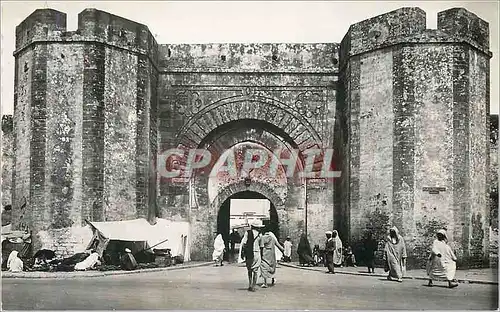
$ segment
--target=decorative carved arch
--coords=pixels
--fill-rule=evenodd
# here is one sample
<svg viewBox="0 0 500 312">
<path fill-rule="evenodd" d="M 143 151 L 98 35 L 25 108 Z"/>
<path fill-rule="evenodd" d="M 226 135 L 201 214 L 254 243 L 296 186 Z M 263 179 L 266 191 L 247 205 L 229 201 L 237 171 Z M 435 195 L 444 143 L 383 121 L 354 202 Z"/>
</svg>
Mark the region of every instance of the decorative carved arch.
<svg viewBox="0 0 500 312">
<path fill-rule="evenodd" d="M 207 172 L 202 175 L 192 174 L 191 178 L 191 182 L 193 187 L 192 191 L 194 192 L 194 200 L 196 200 L 196 204 L 206 205 L 210 204 L 211 197 L 208 189 L 204 187 L 200 188 L 195 187 L 198 185 L 206 185 L 209 183 L 210 179 L 207 173 L 210 173 L 213 169 L 218 160 L 217 159 L 207 167 Z M 240 140 L 232 141 L 227 145 L 223 145 L 223 150 L 231 149 L 240 144 L 249 143 L 255 144 L 273 155 L 272 157 L 276 157 L 271 149 L 265 143 L 246 139 Z M 290 179 L 286 176 L 283 184 L 284 190 L 284 196 L 282 197 L 275 190 L 274 192 L 284 203 L 290 187 L 289 183 L 294 183 L 294 185 L 300 183 L 304 182 L 300 179 Z M 263 184 L 263 180 L 253 179 L 251 183 Z M 302 171 L 303 169 L 302 163 L 298 160 L 298 172 Z M 286 171 L 283 166 L 278 159 L 278 166 L 282 168 L 282 170 Z M 217 195 L 213 197 L 215 199 L 221 192 L 225 188 L 221 188 L 217 193 Z M 209 201 L 205 201 L 204 197 L 205 198 Z"/>
<path fill-rule="evenodd" d="M 246 129 L 238 129 L 225 132 L 218 132 L 216 136 L 214 136 L 212 140 L 201 146 L 198 148 L 205 148 L 213 154 L 211 155 L 221 155 L 226 149 L 230 149 L 239 144 L 246 142 L 258 144 L 271 153 L 272 153 L 277 149 L 286 149 L 291 152 L 295 147 L 285 140 L 284 142 L 281 137 L 275 134 L 274 132 L 263 129 L 261 134 L 257 137 L 245 133 Z M 302 171 L 305 165 L 303 154 L 299 152 L 298 159 L 298 170 Z M 269 139 L 262 135 L 262 133 L 263 133 L 269 134 Z"/>
<path fill-rule="evenodd" d="M 321 139 L 318 133 L 305 117 L 301 116 L 294 112 L 285 104 L 275 99 L 267 97 L 252 95 L 239 96 L 222 99 L 206 106 L 189 118 L 185 124 L 180 128 L 176 135 L 177 141 L 177 146 L 182 145 L 189 148 L 198 147 L 205 137 L 213 130 L 227 123 L 243 119 L 252 119 L 266 121 L 282 130 L 289 135 L 301 151 L 315 145 L 321 145 Z"/>
</svg>

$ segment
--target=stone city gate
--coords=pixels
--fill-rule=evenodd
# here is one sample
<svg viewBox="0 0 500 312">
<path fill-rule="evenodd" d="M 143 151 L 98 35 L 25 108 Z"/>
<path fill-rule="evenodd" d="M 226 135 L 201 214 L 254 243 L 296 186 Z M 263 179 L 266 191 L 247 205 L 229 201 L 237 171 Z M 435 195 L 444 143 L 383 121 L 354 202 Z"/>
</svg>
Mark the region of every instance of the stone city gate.
<svg viewBox="0 0 500 312">
<path fill-rule="evenodd" d="M 245 191 L 254 191 L 271 200 L 278 215 L 280 235 L 290 235 L 296 243 L 301 231 L 307 230 L 311 244 L 322 243 L 325 229 L 338 228 L 343 240 L 357 246 L 366 228 L 377 233 L 382 240 L 388 225 L 397 225 L 407 242 L 411 262 L 423 260 L 436 228 L 447 226 L 451 243 L 461 261 L 468 263 L 487 260 L 489 236 L 488 174 L 489 166 L 489 35 L 488 23 L 464 9 L 449 9 L 438 14 L 437 29 L 426 29 L 426 13 L 418 8 L 402 8 L 352 25 L 341 43 L 295 44 L 158 44 L 146 26 L 99 10 L 87 9 L 79 14 L 77 31 L 66 31 L 66 14 L 50 9 L 37 10 L 16 27 L 14 122 L 14 152 L 12 183 L 13 227 L 31 229 L 35 248 L 45 247 L 66 255 L 81 249 L 83 220 L 110 221 L 147 217 L 152 223 L 156 217 L 189 222 L 192 259 L 209 259 L 219 208 L 227 198 Z M 210 171 L 220 165 L 215 156 L 205 170 L 185 179 L 165 180 L 158 175 L 157 156 L 167 149 L 205 149 L 218 156 L 228 150 L 241 154 L 248 148 L 260 147 L 270 153 L 276 149 L 304 151 L 315 146 L 336 151 L 335 165 L 342 175 L 337 181 L 289 179 L 281 166 L 272 178 L 257 168 L 244 177 L 209 176 Z"/>
<path fill-rule="evenodd" d="M 257 192 L 268 198 L 276 209 L 280 227 L 279 237 L 288 235 L 299 238 L 301 231 L 307 230 L 313 240 L 320 243 L 325 228 L 333 228 L 333 186 L 325 181 L 309 182 L 305 179 L 286 178 L 285 169 L 281 164 L 275 175 L 270 174 L 269 166 L 252 170 L 247 180 L 244 175 L 234 178 L 220 176 L 209 177 L 219 157 L 227 150 L 234 151 L 237 161 L 241 161 L 241 156 L 247 148 L 264 149 L 272 159 L 275 151 L 304 151 L 310 148 L 332 148 L 335 109 L 337 44 L 299 45 L 294 46 L 308 52 L 309 64 L 293 52 L 294 45 L 251 45 L 229 44 L 224 45 L 166 45 L 167 54 L 175 59 L 172 64 L 185 64 L 194 58 L 193 65 L 176 68 L 167 65 L 167 73 L 159 79 L 161 84 L 168 85 L 160 99 L 159 130 L 161 149 L 179 148 L 183 150 L 207 149 L 212 157 L 210 164 L 191 179 L 177 179 L 160 184 L 159 205 L 160 214 L 171 218 L 177 216 L 189 216 L 192 223 L 193 249 L 194 257 L 208 258 L 211 253 L 211 245 L 217 225 L 217 217 L 219 209 L 226 199 L 235 194 L 245 191 Z M 304 155 L 300 155 L 298 171 L 304 168 Z M 266 54 L 276 55 L 275 60 L 265 63 Z M 314 62 L 322 62 L 322 67 L 313 67 Z"/>
</svg>

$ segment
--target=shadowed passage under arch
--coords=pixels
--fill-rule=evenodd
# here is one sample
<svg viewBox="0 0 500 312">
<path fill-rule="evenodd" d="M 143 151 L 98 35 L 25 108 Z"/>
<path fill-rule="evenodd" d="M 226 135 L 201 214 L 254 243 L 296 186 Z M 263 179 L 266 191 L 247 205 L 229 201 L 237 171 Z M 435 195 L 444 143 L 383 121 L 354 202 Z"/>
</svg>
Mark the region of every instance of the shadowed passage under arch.
<svg viewBox="0 0 500 312">
<path fill-rule="evenodd" d="M 243 191 L 234 194 L 229 197 L 223 202 L 218 211 L 217 218 L 217 232 L 222 234 L 224 241 L 226 245 L 226 250 L 229 251 L 229 237 L 231 230 L 230 222 L 231 212 L 231 199 L 265 199 L 269 200 L 270 204 L 269 215 L 269 219 L 264 219 L 263 221 L 264 225 L 268 226 L 278 239 L 279 241 L 279 223 L 277 211 L 273 202 L 266 197 L 260 193 L 252 191 Z M 226 252 L 225 256 L 225 260 L 228 260 L 229 253 Z"/>
</svg>

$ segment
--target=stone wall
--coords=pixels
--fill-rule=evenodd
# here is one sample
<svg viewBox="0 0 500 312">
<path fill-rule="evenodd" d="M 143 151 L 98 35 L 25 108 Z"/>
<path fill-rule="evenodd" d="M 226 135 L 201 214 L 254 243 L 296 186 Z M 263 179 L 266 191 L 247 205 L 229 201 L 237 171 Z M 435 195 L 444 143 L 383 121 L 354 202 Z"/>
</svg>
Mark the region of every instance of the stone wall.
<svg viewBox="0 0 500 312">
<path fill-rule="evenodd" d="M 498 115 L 490 115 L 490 168 L 489 172 L 490 176 L 489 182 L 490 188 L 490 236 L 489 234 L 490 242 L 490 265 L 498 268 L 498 198 L 499 200 L 498 193 Z"/>
<path fill-rule="evenodd" d="M 282 148 L 280 141 L 288 142 L 289 148 L 328 147 L 333 146 L 332 133 L 335 113 L 336 71 L 338 63 L 338 44 L 209 44 L 205 45 L 160 45 L 160 63 L 163 71 L 160 77 L 160 89 L 163 94 L 160 100 L 160 145 L 162 150 L 173 147 L 179 147 L 183 149 L 216 146 L 213 155 L 218 155 L 235 144 L 247 141 L 258 142 L 273 151 L 275 147 Z M 170 208 L 160 208 L 164 217 L 183 216 L 193 223 L 193 246 L 197 254 L 192 254 L 193 259 L 209 257 L 213 231 L 216 227 L 216 218 L 220 204 L 210 201 L 206 190 L 208 181 L 202 178 L 191 189 L 188 181 L 161 181 L 159 202 Z M 308 186 L 307 194 L 308 233 L 311 241 L 322 243 L 325 229 L 333 228 L 333 185 L 323 181 L 318 185 Z M 305 185 L 295 185 L 289 180 L 286 200 L 281 208 L 281 203 L 274 203 L 278 210 L 281 235 L 292 235 L 292 240 L 297 241 L 305 226 Z M 235 184 L 232 192 L 240 188 Z M 262 189 L 264 195 L 270 192 Z"/>
<path fill-rule="evenodd" d="M 85 219 L 98 221 L 161 217 L 191 223 L 192 259 L 209 259 L 219 206 L 236 192 L 251 190 L 261 193 L 273 202 L 280 221 L 280 236 L 290 235 L 295 243 L 303 231 L 307 231 L 311 244 L 323 243 L 324 230 L 336 228 L 345 242 L 353 245 L 357 255 L 364 230 L 374 231 L 382 240 L 389 225 L 397 225 L 408 243 L 411 266 L 420 266 L 436 229 L 446 225 L 461 264 L 483 265 L 489 252 L 491 212 L 488 198 L 492 181 L 489 152 L 489 24 L 464 9 L 451 9 L 438 14 L 438 29 L 426 29 L 425 13 L 417 8 L 403 8 L 352 25 L 341 43 L 301 44 L 226 44 L 158 45 L 146 26 L 94 9 L 87 9 L 78 15 L 78 30 L 66 32 L 66 14 L 50 9 L 37 10 L 16 27 L 16 50 L 13 130 L 12 219 L 15 228 L 28 228 L 33 230 L 35 247 L 55 248 L 62 255 L 83 249 Z M 279 189 L 273 188 L 266 177 L 257 174 L 249 187 L 239 178 L 218 186 L 213 194 L 208 193 L 208 171 L 188 177 L 166 180 L 158 176 L 157 154 L 171 148 L 207 148 L 217 159 L 225 150 L 243 142 L 251 142 L 272 151 L 279 147 L 285 150 L 336 147 L 334 167 L 342 172 L 340 180 L 280 178 Z M 302 154 L 299 170 L 303 170 L 307 158 Z M 168 163 L 174 167 L 186 165 L 181 160 Z"/>
<path fill-rule="evenodd" d="M 14 177 L 14 226 L 18 228 L 28 227 L 32 231 L 34 247 L 56 248 L 58 253 L 66 255 L 82 250 L 85 220 L 103 221 L 155 216 L 149 211 L 151 202 L 149 184 L 157 179 L 151 169 L 152 163 L 150 137 L 156 137 L 156 97 L 152 89 L 156 89 L 156 43 L 145 26 L 93 9 L 84 10 L 79 16 L 79 29 L 74 32 L 66 32 L 66 14 L 49 9 L 37 10 L 16 28 L 16 77 L 14 115 L 16 141 L 16 167 Z M 150 208 L 155 211 L 154 200 Z"/>
<path fill-rule="evenodd" d="M 14 142 L 13 121 L 13 115 L 3 115 L 2 118 L 2 186 L 1 190 L 2 202 L 2 209 L 7 205 L 12 205 L 12 176 L 14 161 L 14 151 L 13 146 Z"/>
<path fill-rule="evenodd" d="M 489 56 L 470 48 L 468 63 L 470 69 L 469 82 L 469 127 L 470 129 L 468 150 L 465 152 L 469 154 L 470 161 L 469 170 L 470 187 L 469 196 L 471 203 L 471 216 L 468 216 L 466 224 L 470 225 L 470 249 L 469 254 L 470 260 L 467 261 L 469 266 L 482 266 L 489 261 L 489 225 L 490 207 L 489 202 L 490 180 L 489 171 L 490 155 L 489 150 L 490 146 L 489 141 L 490 136 L 489 121 L 489 113 L 490 109 L 489 96 Z"/>
<path fill-rule="evenodd" d="M 34 163 L 40 163 L 44 170 L 44 180 L 42 188 L 44 195 L 39 202 L 32 202 L 35 221 L 32 225 L 35 234 L 38 230 L 67 228 L 82 225 L 82 217 L 80 208 L 82 197 L 82 129 L 83 121 L 81 99 L 83 88 L 83 45 L 79 44 L 73 45 L 53 44 L 51 45 L 40 45 L 44 50 L 44 57 L 46 57 L 45 72 L 45 84 L 41 92 L 45 93 L 45 106 L 37 108 L 46 113 L 39 121 L 45 123 L 45 133 L 44 142 L 40 142 L 37 150 L 45 160 L 32 158 Z"/>
<path fill-rule="evenodd" d="M 27 207 L 30 203 L 31 199 L 30 194 L 30 167 L 31 163 L 30 156 L 30 144 L 32 134 L 31 121 L 32 110 L 31 107 L 31 101 L 33 90 L 32 78 L 33 70 L 33 51 L 28 50 L 20 53 L 16 58 L 15 67 L 14 106 L 14 165 L 12 181 L 13 186 L 12 201 L 12 223 L 14 227 L 25 228 L 31 223 L 31 213 L 28 212 Z"/>
<path fill-rule="evenodd" d="M 137 95 L 136 85 L 137 75 L 137 56 L 124 51 L 114 51 L 106 48 L 104 99 L 104 181 L 104 207 L 105 220 L 115 221 L 133 219 L 136 215 L 136 172 L 135 167 L 136 155 L 135 151 L 137 130 L 136 131 L 137 117 L 136 101 Z"/>
<path fill-rule="evenodd" d="M 425 13 L 417 8 L 404 8 L 352 25 L 342 43 L 340 51 L 341 59 L 342 85 L 346 92 L 342 96 L 346 103 L 338 103 L 339 111 L 345 104 L 350 115 L 341 126 L 348 131 L 347 137 L 340 132 L 338 137 L 345 142 L 342 147 L 344 162 L 349 164 L 349 183 L 342 183 L 339 192 L 347 192 L 349 196 L 339 196 L 337 200 L 342 208 L 348 200 L 350 213 L 344 214 L 350 239 L 355 245 L 359 243 L 366 229 L 383 233 L 389 225 L 397 226 L 407 242 L 410 266 L 421 266 L 425 261 L 425 254 L 437 228 L 446 227 L 462 264 L 480 261 L 488 254 L 486 218 L 489 208 L 486 202 L 487 194 L 488 147 L 486 143 L 487 133 L 487 114 L 489 110 L 488 78 L 490 53 L 488 52 L 487 29 L 479 18 L 464 10 L 452 10 L 439 13 L 437 30 L 426 30 Z M 372 229 L 373 223 L 366 218 L 373 215 L 374 211 L 388 220 L 386 224 L 379 224 L 377 229 Z M 473 34 L 463 34 L 457 29 L 467 24 Z M 429 191 L 429 187 L 443 188 L 440 192 Z"/>
</svg>

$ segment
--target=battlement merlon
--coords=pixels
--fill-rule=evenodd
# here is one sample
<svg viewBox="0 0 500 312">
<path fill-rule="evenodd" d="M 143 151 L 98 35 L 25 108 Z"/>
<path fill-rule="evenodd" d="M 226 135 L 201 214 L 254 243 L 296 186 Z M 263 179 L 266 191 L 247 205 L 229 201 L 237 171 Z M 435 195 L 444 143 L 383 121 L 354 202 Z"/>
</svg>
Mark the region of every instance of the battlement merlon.
<svg viewBox="0 0 500 312">
<path fill-rule="evenodd" d="M 160 44 L 159 49 L 159 66 L 161 71 L 166 72 L 268 72 L 303 73 L 334 74 L 338 73 L 339 57 L 339 43 L 333 43 L 298 44 L 292 43 L 210 43 L 208 44 Z"/>
<path fill-rule="evenodd" d="M 454 8 L 440 12 L 438 14 L 437 28 L 450 35 L 463 40 L 485 51 L 489 51 L 489 23 L 483 20 L 473 13 L 463 8 Z"/>
<path fill-rule="evenodd" d="M 24 20 L 16 27 L 16 49 L 15 56 L 17 51 L 22 49 L 34 41 L 38 41 L 42 39 L 46 39 L 52 34 L 58 32 L 66 32 L 66 24 L 67 18 L 65 13 L 50 9 L 37 9 Z"/>
<path fill-rule="evenodd" d="M 489 50 L 489 24 L 474 14 L 462 8 L 454 8 L 438 13 L 438 29 L 426 29 L 426 13 L 418 7 L 404 7 L 351 25 L 340 46 L 340 69 L 344 66 L 349 57 L 378 49 L 406 43 L 466 43 L 479 50 L 490 57 L 493 56 Z"/>
<path fill-rule="evenodd" d="M 45 43 L 54 42 L 98 42 L 114 47 L 131 51 L 140 54 L 148 55 L 151 61 L 156 65 L 158 61 L 158 45 L 155 39 L 149 30 L 147 26 L 106 12 L 95 9 L 85 9 L 78 16 L 78 30 L 70 32 L 66 31 L 66 14 L 52 9 L 37 9 L 18 26 L 16 28 L 16 49 L 14 56 L 32 44 L 41 42 Z"/>
<path fill-rule="evenodd" d="M 404 7 L 351 25 L 347 33 L 341 42 L 340 55 L 340 59 L 341 69 L 347 59 L 351 56 L 374 50 L 387 45 L 391 45 L 426 29 L 426 12 L 417 7 Z"/>
</svg>

